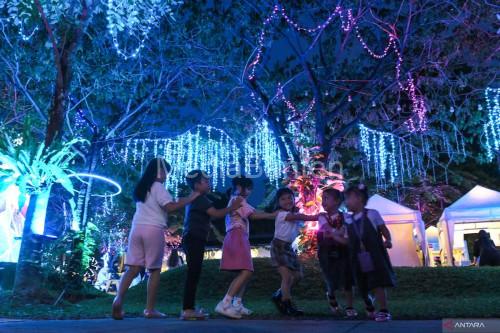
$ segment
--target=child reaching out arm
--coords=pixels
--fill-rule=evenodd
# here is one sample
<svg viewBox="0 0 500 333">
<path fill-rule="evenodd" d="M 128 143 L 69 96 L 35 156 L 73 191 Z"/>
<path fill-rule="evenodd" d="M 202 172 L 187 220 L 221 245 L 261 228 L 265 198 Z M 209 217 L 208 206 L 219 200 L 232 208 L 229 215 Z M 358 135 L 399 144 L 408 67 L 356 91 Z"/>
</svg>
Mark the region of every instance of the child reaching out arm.
<svg viewBox="0 0 500 333">
<path fill-rule="evenodd" d="M 286 221 L 291 222 L 313 221 L 317 221 L 319 216 L 319 214 L 314 215 L 310 215 L 295 213 L 288 213 L 285 218 Z"/>
<path fill-rule="evenodd" d="M 209 216 L 213 218 L 221 218 L 225 217 L 228 213 L 232 212 L 240 208 L 242 204 L 243 198 L 241 197 L 236 197 L 228 207 L 220 209 L 216 209 L 215 207 L 211 207 L 206 211 Z"/>
<path fill-rule="evenodd" d="M 274 220 L 276 217 L 279 211 L 272 212 L 270 213 L 262 211 L 256 211 L 250 215 L 249 218 L 253 220 Z"/>
<path fill-rule="evenodd" d="M 193 191 L 189 196 L 180 198 L 175 202 L 169 202 L 166 204 L 162 206 L 162 209 L 168 213 L 178 210 L 185 207 L 185 206 L 189 204 L 197 198 L 200 194 L 199 192 Z"/>
</svg>

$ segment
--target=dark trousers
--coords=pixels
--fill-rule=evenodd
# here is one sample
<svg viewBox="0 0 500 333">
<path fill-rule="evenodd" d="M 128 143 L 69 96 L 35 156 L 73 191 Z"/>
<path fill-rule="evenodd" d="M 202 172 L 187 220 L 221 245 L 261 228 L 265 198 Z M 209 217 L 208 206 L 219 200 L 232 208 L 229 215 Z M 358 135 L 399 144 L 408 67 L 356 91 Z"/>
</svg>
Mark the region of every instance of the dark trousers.
<svg viewBox="0 0 500 333">
<path fill-rule="evenodd" d="M 205 250 L 206 240 L 194 237 L 188 234 L 183 237 L 182 245 L 186 256 L 187 266 L 188 266 L 184 290 L 183 309 L 194 309 L 195 305 L 195 300 L 197 287 L 201 273 L 204 253 Z"/>
</svg>

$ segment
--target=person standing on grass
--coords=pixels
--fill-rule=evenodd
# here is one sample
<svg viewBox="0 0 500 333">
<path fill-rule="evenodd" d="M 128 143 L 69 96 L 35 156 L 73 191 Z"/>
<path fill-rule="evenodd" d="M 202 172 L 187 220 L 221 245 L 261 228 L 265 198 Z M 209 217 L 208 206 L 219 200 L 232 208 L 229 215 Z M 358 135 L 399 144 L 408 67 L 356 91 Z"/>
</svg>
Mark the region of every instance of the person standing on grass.
<svg viewBox="0 0 500 333">
<path fill-rule="evenodd" d="M 369 292 L 374 292 L 377 303 L 380 308 L 376 314 L 372 311 L 375 309 L 367 307 L 367 314 L 369 318 L 374 319 L 378 322 L 382 322 L 392 320 L 387 305 L 386 288 L 395 286 L 396 281 L 395 276 L 390 260 L 387 249 L 392 247 L 391 238 L 390 233 L 378 211 L 365 208 L 368 200 L 368 192 L 365 185 L 361 184 L 360 185 L 351 187 L 345 192 L 347 209 L 353 213 L 346 216 L 346 221 L 348 228 L 348 235 L 351 254 L 351 262 L 354 272 L 355 281 L 358 288 L 363 297 L 367 300 Z"/>
<path fill-rule="evenodd" d="M 147 304 L 143 314 L 147 318 L 165 318 L 165 314 L 155 310 L 156 295 L 160 278 L 160 272 L 162 264 L 165 244 L 164 230 L 167 225 L 168 213 L 182 208 L 197 198 L 200 194 L 194 190 L 189 197 L 181 198 L 178 202 L 174 202 L 172 197 L 166 189 L 164 184 L 171 167 L 163 158 L 155 158 L 149 162 L 143 174 L 134 190 L 133 196 L 136 203 L 136 210 L 132 223 L 125 262 L 127 269 L 121 278 L 116 296 L 112 305 L 112 318 L 119 320 L 123 319 L 124 315 L 122 308 L 126 292 L 134 279 L 145 267 L 150 273 L 147 288 Z"/>
<path fill-rule="evenodd" d="M 345 313 L 348 318 L 355 318 L 357 314 L 353 307 L 353 281 L 348 244 L 348 239 L 347 228 L 344 222 L 343 212 L 338 211 L 343 199 L 341 191 L 331 188 L 327 188 L 322 191 L 322 205 L 325 212 L 319 214 L 318 221 L 317 242 L 318 240 L 317 254 L 321 270 L 327 289 L 326 297 L 330 308 L 334 315 L 341 315 L 341 310 L 335 294 L 336 290 L 343 290 L 347 305 Z"/>
<path fill-rule="evenodd" d="M 252 275 L 254 269 L 251 254 L 249 238 L 249 219 L 274 219 L 278 213 L 268 213 L 257 211 L 251 206 L 246 201 L 253 188 L 253 184 L 252 180 L 243 176 L 239 176 L 232 179 L 231 197 L 228 206 L 231 206 L 232 202 L 238 198 L 243 198 L 242 205 L 240 208 L 226 215 L 226 235 L 224 239 L 220 269 L 226 271 L 232 271 L 238 274 L 232 281 L 226 294 L 222 300 L 218 303 L 215 309 L 216 312 L 230 318 L 239 319 L 244 315 L 249 315 L 253 312 L 243 305 L 242 300 L 247 285 Z"/>
<path fill-rule="evenodd" d="M 277 213 L 275 220 L 275 230 L 274 237 L 271 243 L 271 259 L 273 266 L 277 268 L 281 276 L 281 287 L 273 294 L 272 299 L 278 310 L 283 314 L 294 316 L 298 316 L 303 315 L 303 311 L 298 309 L 292 301 L 291 294 L 292 287 L 298 283 L 302 277 L 302 268 L 298 260 L 297 254 L 292 247 L 292 243 L 298 235 L 300 222 L 305 221 L 316 221 L 319 215 L 306 215 L 296 213 L 297 209 L 295 205 L 295 200 L 293 191 L 288 188 L 282 188 L 277 191 L 275 202 L 275 210 Z"/>
<path fill-rule="evenodd" d="M 188 266 L 184 289 L 183 308 L 181 315 L 181 319 L 186 320 L 202 320 L 207 318 L 208 314 L 203 311 L 195 309 L 195 300 L 197 287 L 201 273 L 202 266 L 205 248 L 210 229 L 210 218 L 221 218 L 241 207 L 243 198 L 239 197 L 234 199 L 228 207 L 223 209 L 216 209 L 207 196 L 210 191 L 210 187 L 209 178 L 203 170 L 192 170 L 186 177 L 186 181 L 191 190 L 201 194 L 190 205 L 186 207 L 182 245 L 185 253 Z"/>
</svg>

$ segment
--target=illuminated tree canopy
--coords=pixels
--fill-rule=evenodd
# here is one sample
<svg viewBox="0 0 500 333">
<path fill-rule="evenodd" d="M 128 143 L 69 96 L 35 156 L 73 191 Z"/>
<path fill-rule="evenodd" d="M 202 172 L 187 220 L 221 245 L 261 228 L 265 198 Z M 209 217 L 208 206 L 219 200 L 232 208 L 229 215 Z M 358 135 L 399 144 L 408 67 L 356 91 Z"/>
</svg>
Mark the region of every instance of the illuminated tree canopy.
<svg viewBox="0 0 500 333">
<path fill-rule="evenodd" d="M 197 129 L 202 128 L 200 139 L 217 142 L 204 148 L 219 160 L 232 161 L 218 164 L 225 170 L 237 164 L 247 173 L 262 169 L 269 179 L 266 195 L 282 180 L 318 161 L 333 166 L 348 180 L 361 179 L 380 190 L 399 195 L 414 206 L 421 200 L 433 207 L 448 200 L 446 193 L 457 194 L 453 187 L 467 186 L 480 180 L 498 187 L 499 151 L 498 17 L 494 13 L 499 8 L 488 1 L 346 1 L 293 1 L 65 0 L 0 0 L 0 129 L 19 150 L 33 151 L 36 147 L 57 150 L 75 138 L 87 140 L 89 145 L 73 145 L 72 170 L 118 176 L 127 194 L 114 201 L 91 196 L 92 181 L 80 184 L 75 199 L 84 239 L 88 222 L 97 225 L 110 240 L 125 227 L 133 203 L 129 193 L 142 168 L 141 161 L 159 151 L 197 147 Z M 171 158 L 184 167 L 193 166 L 196 153 Z M 416 189 L 419 185 L 433 187 L 428 196 Z M 293 162 L 294 170 L 283 168 L 287 162 Z M 220 138 L 208 137 L 223 130 Z M 176 194 L 182 192 L 175 182 Z M 175 176 L 182 179 L 182 169 Z"/>
</svg>

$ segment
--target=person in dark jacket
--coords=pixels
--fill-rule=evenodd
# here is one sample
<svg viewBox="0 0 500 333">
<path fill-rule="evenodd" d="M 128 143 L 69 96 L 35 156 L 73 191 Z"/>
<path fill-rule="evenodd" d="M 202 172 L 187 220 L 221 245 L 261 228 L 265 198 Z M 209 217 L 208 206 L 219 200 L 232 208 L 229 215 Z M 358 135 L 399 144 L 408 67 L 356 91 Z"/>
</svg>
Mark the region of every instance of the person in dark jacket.
<svg viewBox="0 0 500 333">
<path fill-rule="evenodd" d="M 473 253 L 475 265 L 484 266 L 500 266 L 500 251 L 496 248 L 495 243 L 491 239 L 489 234 L 484 230 L 479 230 L 479 238 L 474 241 Z"/>
</svg>

